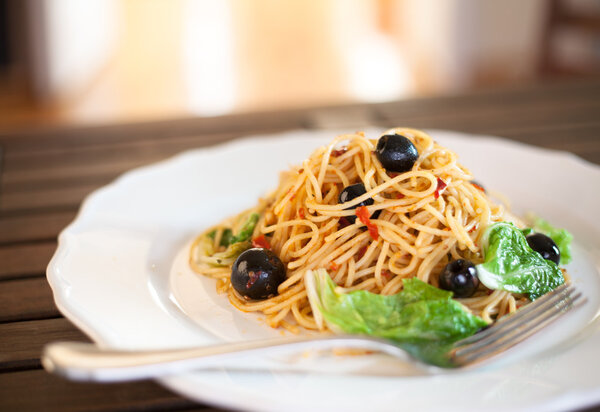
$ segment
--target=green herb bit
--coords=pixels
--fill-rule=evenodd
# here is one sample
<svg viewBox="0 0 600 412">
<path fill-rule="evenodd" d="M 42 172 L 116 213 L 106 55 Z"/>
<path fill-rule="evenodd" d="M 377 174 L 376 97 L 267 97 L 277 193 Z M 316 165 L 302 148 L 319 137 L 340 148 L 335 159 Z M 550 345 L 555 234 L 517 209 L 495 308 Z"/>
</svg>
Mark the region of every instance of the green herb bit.
<svg viewBox="0 0 600 412">
<path fill-rule="evenodd" d="M 232 244 L 224 251 L 205 255 L 204 262 L 210 265 L 219 267 L 232 265 L 240 254 L 251 247 L 251 242 L 247 241 L 239 242 Z"/>
<path fill-rule="evenodd" d="M 245 241 L 251 238 L 255 227 L 259 219 L 259 213 L 253 213 L 249 215 L 247 220 L 242 227 L 240 231 L 236 236 L 232 236 L 230 240 L 230 244 L 241 242 Z"/>
<path fill-rule="evenodd" d="M 231 229 L 227 228 L 225 230 L 224 228 L 219 244 L 220 246 L 227 247 L 232 243 L 233 235 L 233 233 Z"/>
<path fill-rule="evenodd" d="M 259 214 L 255 213 L 251 213 L 238 234 L 234 236 L 232 230 L 228 228 L 224 229 L 220 240 L 219 245 L 227 249 L 222 252 L 214 252 L 213 244 L 216 234 L 216 230 L 213 230 L 206 234 L 200 246 L 202 255 L 204 256 L 203 261 L 210 265 L 219 267 L 228 266 L 234 263 L 236 258 L 244 251 L 252 247 L 250 239 L 259 219 Z"/>
</svg>

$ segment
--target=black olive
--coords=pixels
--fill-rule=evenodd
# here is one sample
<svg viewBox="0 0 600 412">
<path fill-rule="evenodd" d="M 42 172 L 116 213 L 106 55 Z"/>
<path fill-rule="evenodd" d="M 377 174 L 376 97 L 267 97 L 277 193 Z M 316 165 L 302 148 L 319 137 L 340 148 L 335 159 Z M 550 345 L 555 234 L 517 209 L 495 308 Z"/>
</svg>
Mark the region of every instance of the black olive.
<svg viewBox="0 0 600 412">
<path fill-rule="evenodd" d="M 558 265 L 560 261 L 560 253 L 559 249 L 554 241 L 549 237 L 541 233 L 534 233 L 527 236 L 526 239 L 530 247 L 535 251 L 541 254 L 542 258 L 552 261 Z"/>
<path fill-rule="evenodd" d="M 378 159 L 387 171 L 403 173 L 411 170 L 415 162 L 418 158 L 419 154 L 416 148 L 410 140 L 404 136 L 397 134 L 389 134 L 381 137 L 378 141 L 375 152 Z"/>
<path fill-rule="evenodd" d="M 340 194 L 338 199 L 338 203 L 345 203 L 365 194 L 366 190 L 363 183 L 356 183 L 358 184 L 351 185 L 344 188 Z M 374 199 L 369 198 L 364 201 L 354 206 L 349 207 L 344 210 L 356 209 L 361 206 L 368 206 L 374 204 Z M 356 215 L 345 216 L 345 218 L 349 223 L 354 223 L 356 219 Z M 380 216 L 381 210 L 376 210 L 369 218 L 376 219 Z"/>
<path fill-rule="evenodd" d="M 475 265 L 470 261 L 462 259 L 458 259 L 447 264 L 441 274 L 439 280 L 440 288 L 451 291 L 453 292 L 455 297 L 463 298 L 472 296 L 478 288 L 480 282 L 477 275 L 477 271 Z"/>
<path fill-rule="evenodd" d="M 286 278 L 286 270 L 284 264 L 274 253 L 269 250 L 261 248 L 251 248 L 241 253 L 232 266 L 231 283 L 234 289 L 242 296 L 253 299 L 265 299 L 272 296 L 277 295 L 277 288 Z"/>
</svg>

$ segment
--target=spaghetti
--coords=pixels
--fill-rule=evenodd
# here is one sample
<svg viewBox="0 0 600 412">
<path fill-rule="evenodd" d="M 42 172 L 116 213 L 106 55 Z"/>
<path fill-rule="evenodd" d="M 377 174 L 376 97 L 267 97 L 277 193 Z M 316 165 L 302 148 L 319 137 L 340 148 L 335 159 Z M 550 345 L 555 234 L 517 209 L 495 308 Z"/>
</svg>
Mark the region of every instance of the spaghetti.
<svg viewBox="0 0 600 412">
<path fill-rule="evenodd" d="M 208 230 L 196 238 L 190 249 L 190 264 L 194 272 L 217 279 L 217 291 L 228 294 L 231 304 L 242 311 L 262 312 L 270 326 L 298 330 L 299 326 L 308 329 L 319 329 L 311 312 L 303 277 L 308 269 L 326 268 L 336 284 L 350 290 L 364 290 L 385 295 L 395 294 L 402 289 L 403 279 L 415 277 L 434 286 L 439 286 L 439 274 L 451 260 L 466 259 L 475 263 L 483 261 L 478 243 L 483 232 L 490 224 L 507 219 L 504 207 L 493 203 L 479 185 L 473 182 L 471 172 L 460 164 L 455 153 L 439 145 L 426 132 L 405 128 L 395 128 L 385 134 L 399 134 L 409 139 L 418 151 L 418 157 L 410 170 L 400 173 L 388 172 L 374 153 L 378 141 L 367 139 L 363 133 L 341 135 L 326 146 L 319 148 L 299 166 L 282 173 L 277 189 L 259 202 L 257 206 Z M 226 256 L 218 262 L 201 246 L 208 240 L 211 251 L 223 251 L 223 238 L 242 230 L 241 226 L 253 212 L 259 216 L 251 237 L 255 246 L 269 247 L 287 267 L 286 280 L 278 286 L 277 295 L 261 300 L 250 300 L 240 295 L 230 284 L 232 257 Z M 526 297 L 499 290 L 492 291 L 481 285 L 472 297 L 458 300 L 475 314 L 488 321 L 513 311 L 528 301 Z M 338 203 L 343 189 L 358 182 L 364 185 L 365 193 L 344 203 Z"/>
</svg>

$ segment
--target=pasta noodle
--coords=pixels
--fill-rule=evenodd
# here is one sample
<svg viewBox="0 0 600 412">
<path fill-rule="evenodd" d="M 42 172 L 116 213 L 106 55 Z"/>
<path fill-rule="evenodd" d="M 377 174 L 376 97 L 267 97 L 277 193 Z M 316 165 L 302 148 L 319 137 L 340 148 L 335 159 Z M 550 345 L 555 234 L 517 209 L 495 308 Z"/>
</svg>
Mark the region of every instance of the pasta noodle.
<svg viewBox="0 0 600 412">
<path fill-rule="evenodd" d="M 269 325 L 275 327 L 316 329 L 317 325 L 312 314 L 303 282 L 303 274 L 310 269 L 325 268 L 338 285 L 351 290 L 365 290 L 384 295 L 394 294 L 402 290 L 402 279 L 414 277 L 437 287 L 440 271 L 452 260 L 462 258 L 479 264 L 482 260 L 478 242 L 483 231 L 491 223 L 508 219 L 503 206 L 493 203 L 479 185 L 473 184 L 471 172 L 460 164 L 455 153 L 439 145 L 425 132 L 413 129 L 398 128 L 385 132 L 401 134 L 413 143 L 420 155 L 410 171 L 394 173 L 385 170 L 374 153 L 377 141 L 366 138 L 363 133 L 341 135 L 326 146 L 319 148 L 299 166 L 282 173 L 277 189 L 259 202 L 257 206 L 206 231 L 195 240 L 190 249 L 190 265 L 197 273 L 218 279 L 217 287 L 220 292 L 228 294 L 230 302 L 241 311 L 263 312 Z M 200 251 L 201 239 L 210 231 L 212 246 L 217 251 L 227 229 L 239 230 L 245 219 L 253 211 L 260 216 L 253 233 L 254 238 L 263 235 L 272 250 L 287 267 L 287 279 L 278 286 L 278 295 L 262 300 L 248 300 L 236 292 L 230 283 L 231 265 L 215 268 Z M 512 311 L 527 301 L 525 297 L 498 290 L 492 291 L 481 286 L 473 297 L 458 300 L 476 314 L 488 321 Z M 363 183 L 367 193 L 342 204 L 337 201 L 343 188 L 356 183 Z M 367 218 L 359 216 L 352 224 L 352 216 L 360 215 L 356 205 L 373 198 L 373 204 L 366 206 Z"/>
</svg>

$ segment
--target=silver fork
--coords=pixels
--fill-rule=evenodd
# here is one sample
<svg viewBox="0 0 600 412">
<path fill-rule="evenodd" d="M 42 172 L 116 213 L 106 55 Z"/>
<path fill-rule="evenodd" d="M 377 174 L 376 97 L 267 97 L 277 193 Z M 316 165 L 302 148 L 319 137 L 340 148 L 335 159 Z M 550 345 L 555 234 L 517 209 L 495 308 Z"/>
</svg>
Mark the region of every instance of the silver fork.
<svg viewBox="0 0 600 412">
<path fill-rule="evenodd" d="M 312 350 L 357 348 L 381 352 L 407 360 L 407 353 L 391 341 L 359 335 L 325 335 L 321 336 L 296 337 L 239 342 L 184 349 L 152 351 L 119 351 L 102 349 L 93 344 L 74 342 L 58 342 L 47 345 L 42 356 L 42 365 L 49 371 L 73 380 L 88 381 L 121 381 L 152 378 L 202 369 L 220 368 L 231 356 L 252 355 L 271 355 L 284 351 L 288 353 Z M 526 339 L 574 307 L 584 303 L 585 299 L 580 292 L 576 292 L 573 286 L 563 285 L 511 315 L 505 316 L 491 326 L 467 338 L 457 342 L 447 354 L 448 362 L 451 367 L 464 367 L 479 364 L 492 358 Z M 421 366 L 432 367 L 416 361 Z"/>
</svg>

